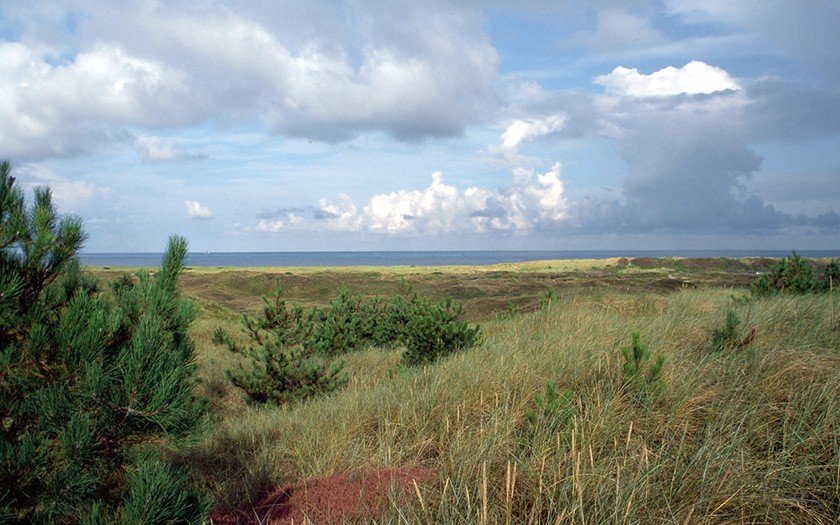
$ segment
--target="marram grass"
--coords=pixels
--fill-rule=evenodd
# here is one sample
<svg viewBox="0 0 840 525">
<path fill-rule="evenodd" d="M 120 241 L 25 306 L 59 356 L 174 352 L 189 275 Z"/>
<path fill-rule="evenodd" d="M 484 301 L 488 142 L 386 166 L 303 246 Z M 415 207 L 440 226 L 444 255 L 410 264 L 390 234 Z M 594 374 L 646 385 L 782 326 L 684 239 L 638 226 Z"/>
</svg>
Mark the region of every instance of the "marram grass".
<svg viewBox="0 0 840 525">
<path fill-rule="evenodd" d="M 240 504 L 269 486 L 345 471 L 418 464 L 435 469 L 438 480 L 417 487 L 414 502 L 393 508 L 388 521 L 407 523 L 836 523 L 840 518 L 840 328 L 830 295 L 751 299 L 733 290 L 691 289 L 667 295 L 596 290 L 564 292 L 544 310 L 483 324 L 484 344 L 425 368 L 406 370 L 399 367 L 399 349 L 371 349 L 346 357 L 351 379 L 346 388 L 329 396 L 285 407 L 249 407 L 219 381 L 218 370 L 232 361 L 199 337 L 203 351 L 200 369 L 215 386 L 219 416 L 209 439 L 188 458 L 220 503 Z M 664 354 L 663 386 L 642 397 L 625 383 L 621 348 L 630 344 L 635 331 L 654 354 Z M 755 337 L 733 351 L 714 352 L 709 343 L 711 331 L 724 323 L 728 309 L 738 313 L 745 334 L 754 329 Z M 570 393 L 569 412 L 555 422 L 547 415 L 532 425 L 525 414 L 535 409 L 534 394 L 545 394 L 548 381 L 561 393 Z"/>
</svg>

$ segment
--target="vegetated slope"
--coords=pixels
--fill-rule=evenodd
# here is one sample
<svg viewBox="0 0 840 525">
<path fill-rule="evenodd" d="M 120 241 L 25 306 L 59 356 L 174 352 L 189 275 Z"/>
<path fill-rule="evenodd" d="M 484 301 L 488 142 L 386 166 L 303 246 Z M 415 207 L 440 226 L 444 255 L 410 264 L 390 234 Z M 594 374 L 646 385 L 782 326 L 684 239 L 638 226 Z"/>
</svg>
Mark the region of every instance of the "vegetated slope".
<svg viewBox="0 0 840 525">
<path fill-rule="evenodd" d="M 260 296 L 272 293 L 278 278 L 282 281 L 285 298 L 306 305 L 326 306 L 335 297 L 339 288 L 345 287 L 354 294 L 391 296 L 398 291 L 401 282 L 409 282 L 418 293 L 436 300 L 448 296 L 464 304 L 468 320 L 489 319 L 512 303 L 519 311 L 533 311 L 539 307 L 541 294 L 548 288 L 560 289 L 579 288 L 608 288 L 629 291 L 667 291 L 694 286 L 747 286 L 758 272 L 767 272 L 777 260 L 762 258 L 733 259 L 721 258 L 695 259 L 672 258 L 617 258 L 604 260 L 539 261 L 468 267 L 391 267 L 219 269 L 209 268 L 195 268 L 186 272 L 182 280 L 185 290 L 192 295 L 238 311 L 255 312 L 261 308 Z M 106 274 L 115 272 L 98 270 Z"/>
<path fill-rule="evenodd" d="M 830 523 L 838 521 L 840 441 L 840 324 L 836 294 L 750 299 L 745 292 L 701 287 L 669 293 L 629 292 L 614 288 L 561 289 L 558 298 L 541 310 L 484 324 L 485 344 L 416 372 L 399 369 L 399 350 L 373 349 L 349 355 L 350 387 L 330 396 L 283 408 L 247 407 L 215 373 L 231 358 L 206 345 L 200 366 L 220 414 L 212 437 L 186 460 L 199 469 L 221 503 L 237 507 L 278 485 L 345 472 L 418 465 L 437 472 L 437 478 L 419 486 L 416 499 L 392 505 L 383 520 L 438 523 L 565 522 L 616 523 L 749 523 L 753 522 Z M 633 331 L 652 353 L 665 356 L 661 387 L 641 393 L 627 375 L 621 349 L 631 345 Z M 712 332 L 726 324 L 728 310 L 741 319 L 731 345 L 721 352 L 712 346 Z M 547 382 L 561 395 L 548 407 Z"/>
</svg>

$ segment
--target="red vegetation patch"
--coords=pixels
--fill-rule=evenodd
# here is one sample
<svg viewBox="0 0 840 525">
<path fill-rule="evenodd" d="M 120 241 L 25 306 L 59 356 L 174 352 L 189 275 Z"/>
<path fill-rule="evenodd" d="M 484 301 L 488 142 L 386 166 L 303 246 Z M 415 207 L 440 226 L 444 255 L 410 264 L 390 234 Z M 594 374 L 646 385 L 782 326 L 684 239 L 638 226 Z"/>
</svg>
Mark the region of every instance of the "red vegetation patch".
<svg viewBox="0 0 840 525">
<path fill-rule="evenodd" d="M 220 509 L 211 514 L 211 523 L 230 525 L 270 524 L 276 525 L 312 523 L 321 524 L 337 524 L 378 517 L 387 513 L 391 507 L 390 502 L 407 496 L 415 491 L 414 484 L 431 480 L 435 473 L 429 469 L 405 466 L 368 472 L 346 472 L 323 478 L 313 478 L 290 485 L 275 488 L 251 504 L 234 509 Z"/>
</svg>

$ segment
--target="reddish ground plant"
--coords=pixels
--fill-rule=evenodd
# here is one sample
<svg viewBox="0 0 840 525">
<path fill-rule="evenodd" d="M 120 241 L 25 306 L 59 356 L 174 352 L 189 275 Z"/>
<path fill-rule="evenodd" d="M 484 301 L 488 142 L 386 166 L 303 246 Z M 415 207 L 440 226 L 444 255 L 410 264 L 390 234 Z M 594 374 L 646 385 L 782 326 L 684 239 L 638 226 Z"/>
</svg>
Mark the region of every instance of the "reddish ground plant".
<svg viewBox="0 0 840 525">
<path fill-rule="evenodd" d="M 290 485 L 275 488 L 254 502 L 235 508 L 219 509 L 211 514 L 211 523 L 221 525 L 277 525 L 314 523 L 319 525 L 351 523 L 385 517 L 392 507 L 392 503 L 415 493 L 415 482 L 419 484 L 432 480 L 435 473 L 431 470 L 413 465 L 365 472 L 346 472 L 323 478 L 313 478 Z"/>
</svg>

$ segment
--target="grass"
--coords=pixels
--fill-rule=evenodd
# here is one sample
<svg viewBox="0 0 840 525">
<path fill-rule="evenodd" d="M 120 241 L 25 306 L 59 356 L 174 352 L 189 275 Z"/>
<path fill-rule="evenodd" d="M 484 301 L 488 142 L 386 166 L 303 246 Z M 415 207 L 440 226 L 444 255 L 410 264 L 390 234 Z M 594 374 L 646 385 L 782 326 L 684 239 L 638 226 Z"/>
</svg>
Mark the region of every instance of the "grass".
<svg viewBox="0 0 840 525">
<path fill-rule="evenodd" d="M 351 378 L 348 387 L 327 397 L 284 407 L 249 407 L 223 377 L 234 358 L 209 342 L 212 331 L 219 323 L 235 333 L 238 312 L 255 308 L 255 293 L 267 293 L 274 282 L 271 270 L 194 272 L 185 276 L 184 287 L 203 309 L 195 328 L 203 393 L 211 398 L 217 418 L 206 440 L 184 457 L 220 504 L 240 504 L 270 486 L 347 471 L 415 464 L 435 469 L 438 481 L 416 487 L 415 503 L 392 509 L 391 522 L 451 523 L 837 523 L 840 516 L 840 323 L 833 314 L 834 296 L 814 295 L 751 299 L 744 290 L 720 285 L 740 281 L 743 267 L 681 269 L 692 264 L 669 262 L 665 267 L 641 268 L 612 261 L 565 270 L 553 262 L 488 269 L 310 270 L 281 275 L 292 296 L 316 305 L 340 283 L 368 294 L 388 294 L 396 276 L 409 276 L 419 291 L 437 295 L 463 286 L 469 315 L 482 322 L 485 343 L 427 368 L 406 371 L 397 367 L 400 350 L 374 348 L 346 356 Z M 664 354 L 663 389 L 642 400 L 625 385 L 621 351 L 636 330 L 653 354 Z M 544 394 L 547 381 L 572 394 L 572 417 L 555 425 L 530 425 L 525 414 L 535 409 L 534 394 Z M 730 352 L 713 352 L 709 335 L 724 324 L 727 309 L 738 313 L 744 331 L 755 329 L 755 340 Z M 557 300 L 539 310 L 539 296 L 549 285 L 558 290 Z M 503 321 L 494 319 L 513 300 L 525 311 Z M 668 275 L 693 285 L 668 288 L 656 284 Z"/>
<path fill-rule="evenodd" d="M 353 294 L 391 296 L 398 291 L 401 280 L 409 283 L 420 293 L 436 300 L 449 296 L 464 304 L 468 320 L 477 321 L 491 318 L 511 305 L 521 312 L 535 311 L 540 307 L 540 295 L 549 288 L 558 290 L 588 288 L 666 292 L 686 287 L 703 286 L 746 286 L 758 272 L 766 271 L 777 261 L 763 258 L 737 260 L 721 259 L 640 258 L 634 259 L 614 258 L 602 260 L 536 261 L 485 266 L 393 267 L 343 267 L 231 268 L 201 267 L 188 269 L 182 277 L 182 285 L 189 294 L 210 304 L 237 312 L 257 312 L 262 304 L 260 297 L 273 292 L 276 280 L 280 279 L 287 300 L 307 305 L 324 306 L 337 295 L 339 288 L 345 287 Z M 106 281 L 114 280 L 126 272 L 134 272 L 135 268 L 95 268 L 93 272 Z"/>
</svg>

